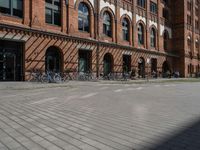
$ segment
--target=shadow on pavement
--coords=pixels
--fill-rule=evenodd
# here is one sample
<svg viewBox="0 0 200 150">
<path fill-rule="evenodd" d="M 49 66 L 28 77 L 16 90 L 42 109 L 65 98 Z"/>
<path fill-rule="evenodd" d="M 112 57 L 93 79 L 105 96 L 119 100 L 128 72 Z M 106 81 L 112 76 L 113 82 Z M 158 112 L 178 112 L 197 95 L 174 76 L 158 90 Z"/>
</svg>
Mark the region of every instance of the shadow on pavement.
<svg viewBox="0 0 200 150">
<path fill-rule="evenodd" d="M 170 137 L 165 138 L 167 139 L 161 139 L 162 142 L 158 143 L 158 144 L 153 146 L 150 150 L 200 150 L 200 120 L 199 120 L 192 124 L 191 124 L 183 130 L 182 131 L 178 131 L 178 133 L 173 133 L 175 134 Z"/>
</svg>

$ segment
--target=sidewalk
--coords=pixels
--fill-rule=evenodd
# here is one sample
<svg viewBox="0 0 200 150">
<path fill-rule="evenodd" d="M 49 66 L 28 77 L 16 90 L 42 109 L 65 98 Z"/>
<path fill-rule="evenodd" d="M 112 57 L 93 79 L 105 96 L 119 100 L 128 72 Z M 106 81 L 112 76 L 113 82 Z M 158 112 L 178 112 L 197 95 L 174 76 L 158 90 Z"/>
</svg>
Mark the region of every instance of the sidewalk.
<svg viewBox="0 0 200 150">
<path fill-rule="evenodd" d="M 150 80 L 144 79 L 133 80 L 121 81 L 103 80 L 95 81 L 97 82 L 89 81 L 71 81 L 64 83 L 52 83 L 28 82 L 0 82 L 0 90 L 8 89 L 15 90 L 33 89 L 40 88 L 46 88 L 63 87 L 67 87 L 71 88 L 77 86 L 90 85 L 94 85 L 94 83 L 105 84 L 139 84 L 154 83 L 158 83 L 175 82 L 200 82 L 200 79 L 194 78 L 181 78 L 175 79 L 177 78 L 166 79 L 161 78 L 157 79 L 148 79 Z"/>
</svg>

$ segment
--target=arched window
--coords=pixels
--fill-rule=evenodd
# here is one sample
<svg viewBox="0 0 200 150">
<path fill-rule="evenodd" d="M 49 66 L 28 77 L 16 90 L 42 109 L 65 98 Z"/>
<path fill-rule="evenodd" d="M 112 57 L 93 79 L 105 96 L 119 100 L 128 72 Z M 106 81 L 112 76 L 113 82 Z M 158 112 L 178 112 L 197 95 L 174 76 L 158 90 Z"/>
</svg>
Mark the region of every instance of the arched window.
<svg viewBox="0 0 200 150">
<path fill-rule="evenodd" d="M 151 31 L 151 36 L 150 34 L 151 42 L 151 47 L 154 47 L 155 49 L 156 45 L 156 32 L 154 28 L 152 28 Z"/>
<path fill-rule="evenodd" d="M 129 24 L 127 19 L 125 17 L 122 22 L 122 26 L 123 40 L 124 40 L 128 41 L 129 39 Z"/>
<path fill-rule="evenodd" d="M 164 34 L 164 43 L 163 41 L 164 50 L 167 50 L 168 48 L 169 35 L 167 31 L 165 31 Z"/>
<path fill-rule="evenodd" d="M 78 29 L 81 31 L 89 32 L 90 27 L 89 22 L 90 22 L 89 17 L 89 12 L 88 8 L 85 3 L 81 2 L 79 5 L 78 10 Z"/>
<path fill-rule="evenodd" d="M 140 23 L 138 26 L 138 44 L 140 45 L 144 45 L 144 28 L 142 24 Z"/>
<path fill-rule="evenodd" d="M 108 12 L 105 12 L 103 16 L 103 33 L 108 36 L 111 37 L 112 32 L 111 25 L 111 18 Z"/>
</svg>

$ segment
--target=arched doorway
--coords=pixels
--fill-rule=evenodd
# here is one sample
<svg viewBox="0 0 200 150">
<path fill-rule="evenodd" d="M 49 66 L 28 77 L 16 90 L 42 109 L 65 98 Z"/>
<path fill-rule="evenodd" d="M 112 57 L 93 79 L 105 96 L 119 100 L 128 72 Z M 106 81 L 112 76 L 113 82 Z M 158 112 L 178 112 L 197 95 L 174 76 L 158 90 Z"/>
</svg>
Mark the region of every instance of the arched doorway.
<svg viewBox="0 0 200 150">
<path fill-rule="evenodd" d="M 145 78 L 145 61 L 143 57 L 140 57 L 138 60 L 138 73 L 139 77 L 144 78 Z"/>
<path fill-rule="evenodd" d="M 112 72 L 113 68 L 113 58 L 111 54 L 108 53 L 104 55 L 103 63 L 103 67 L 104 71 L 103 69 L 104 75 L 105 76 Z"/>
<path fill-rule="evenodd" d="M 171 73 L 170 67 L 168 62 L 166 61 L 165 61 L 162 66 L 162 75 L 164 78 L 169 76 L 167 75 L 170 73 Z"/>
<path fill-rule="evenodd" d="M 58 48 L 54 47 L 49 47 L 51 48 L 48 48 L 46 52 L 45 63 L 45 71 L 61 72 L 63 70 L 61 69 L 62 59 L 61 54 Z"/>
</svg>

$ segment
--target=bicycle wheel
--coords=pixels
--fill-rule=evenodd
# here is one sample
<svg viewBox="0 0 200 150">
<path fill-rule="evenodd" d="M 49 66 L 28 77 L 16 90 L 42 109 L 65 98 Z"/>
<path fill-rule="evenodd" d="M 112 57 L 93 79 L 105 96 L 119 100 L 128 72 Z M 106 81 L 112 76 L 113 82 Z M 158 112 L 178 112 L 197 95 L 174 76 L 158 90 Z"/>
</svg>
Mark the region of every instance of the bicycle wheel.
<svg viewBox="0 0 200 150">
<path fill-rule="evenodd" d="M 41 76 L 41 81 L 44 82 L 48 83 L 49 82 L 48 75 L 45 74 Z"/>
<path fill-rule="evenodd" d="M 53 77 L 54 82 L 59 83 L 62 81 L 61 78 L 62 77 L 58 74 L 55 74 Z"/>
</svg>

